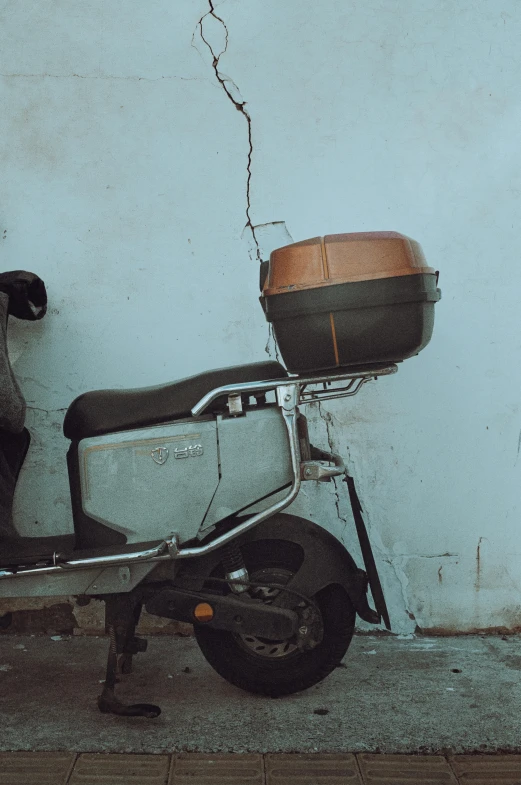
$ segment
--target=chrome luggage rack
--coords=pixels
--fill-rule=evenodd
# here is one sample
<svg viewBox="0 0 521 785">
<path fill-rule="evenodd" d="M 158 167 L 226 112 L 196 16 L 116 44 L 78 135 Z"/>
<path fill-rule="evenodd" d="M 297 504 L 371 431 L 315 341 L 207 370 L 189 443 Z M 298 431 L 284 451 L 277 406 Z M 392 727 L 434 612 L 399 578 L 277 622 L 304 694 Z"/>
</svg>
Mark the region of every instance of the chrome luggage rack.
<svg viewBox="0 0 521 785">
<path fill-rule="evenodd" d="M 143 562 L 155 563 L 160 561 L 199 557 L 219 548 L 273 515 L 288 507 L 297 497 L 302 481 L 316 480 L 321 481 L 345 474 L 345 466 L 340 456 L 317 449 L 318 459 L 302 461 L 297 424 L 298 406 L 315 402 L 353 396 L 370 380 L 396 373 L 398 369 L 396 364 L 377 364 L 370 366 L 344 368 L 300 376 L 292 375 L 279 379 L 222 386 L 207 393 L 192 409 L 193 417 L 201 416 L 216 399 L 227 397 L 231 416 L 241 416 L 243 412 L 243 396 L 261 395 L 273 390 L 287 428 L 293 476 L 291 485 L 285 497 L 273 503 L 266 509 L 244 520 L 234 528 L 202 545 L 189 547 L 180 546 L 176 534 L 171 534 L 156 546 L 146 550 L 76 559 L 63 559 L 55 555 L 53 564 L 45 566 L 0 569 L 0 580 L 24 576 L 62 573 L 66 570 L 77 570 L 97 568 L 112 569 Z M 343 381 L 348 383 L 340 387 L 332 386 Z"/>
<path fill-rule="evenodd" d="M 288 386 L 295 386 L 298 390 L 298 403 L 303 404 L 312 402 L 352 396 L 356 394 L 365 383 L 378 377 L 391 375 L 397 372 L 397 364 L 379 364 L 338 369 L 300 376 L 292 375 L 280 379 L 229 385 L 216 388 L 208 393 L 192 408 L 191 412 L 194 417 L 199 416 L 217 399 L 226 396 L 230 399 L 240 398 L 244 393 L 252 395 L 275 390 Z M 236 400 L 229 401 L 230 413 L 235 414 L 241 414 L 242 410 L 235 409 Z M 348 381 L 344 387 L 331 388 L 332 383 Z M 322 390 L 310 390 L 306 388 L 322 385 Z"/>
</svg>

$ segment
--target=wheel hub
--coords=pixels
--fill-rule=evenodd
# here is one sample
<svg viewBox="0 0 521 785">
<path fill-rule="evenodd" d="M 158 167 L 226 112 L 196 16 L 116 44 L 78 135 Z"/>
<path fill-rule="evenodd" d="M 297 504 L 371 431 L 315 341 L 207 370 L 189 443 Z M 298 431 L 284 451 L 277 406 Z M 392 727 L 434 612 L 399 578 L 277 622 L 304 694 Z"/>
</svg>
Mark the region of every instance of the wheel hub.
<svg viewBox="0 0 521 785">
<path fill-rule="evenodd" d="M 237 634 L 236 638 L 242 646 L 258 656 L 265 658 L 278 659 L 292 655 L 298 648 L 296 637 L 282 640 L 270 640 L 251 635 Z M 264 568 L 250 574 L 250 580 L 255 583 L 260 583 L 286 585 L 293 576 L 292 572 L 283 568 Z M 250 589 L 251 596 L 262 600 L 264 604 L 270 605 L 279 594 L 280 590 L 266 586 Z M 304 601 L 300 605 L 305 606 Z"/>
</svg>

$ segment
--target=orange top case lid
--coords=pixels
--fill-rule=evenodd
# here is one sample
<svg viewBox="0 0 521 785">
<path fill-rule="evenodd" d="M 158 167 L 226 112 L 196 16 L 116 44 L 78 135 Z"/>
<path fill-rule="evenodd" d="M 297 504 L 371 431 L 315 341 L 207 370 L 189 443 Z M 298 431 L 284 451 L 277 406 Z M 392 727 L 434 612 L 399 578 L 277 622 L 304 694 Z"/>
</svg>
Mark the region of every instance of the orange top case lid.
<svg viewBox="0 0 521 785">
<path fill-rule="evenodd" d="M 262 294 L 267 296 L 294 291 L 350 282 L 364 281 L 416 274 L 435 274 L 435 269 L 427 266 L 420 245 L 404 235 L 394 232 L 365 232 L 361 233 L 337 234 L 313 238 L 277 249 L 271 253 L 269 271 Z"/>
</svg>

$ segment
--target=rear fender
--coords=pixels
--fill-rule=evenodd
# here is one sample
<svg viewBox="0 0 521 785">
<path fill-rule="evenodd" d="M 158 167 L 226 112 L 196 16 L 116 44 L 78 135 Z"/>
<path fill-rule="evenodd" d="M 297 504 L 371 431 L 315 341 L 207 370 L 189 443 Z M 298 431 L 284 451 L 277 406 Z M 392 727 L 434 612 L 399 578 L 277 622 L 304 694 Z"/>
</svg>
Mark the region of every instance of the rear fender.
<svg viewBox="0 0 521 785">
<path fill-rule="evenodd" d="M 380 615 L 369 606 L 367 598 L 368 579 L 366 573 L 358 568 L 352 557 L 342 544 L 332 535 L 314 522 L 290 514 L 278 514 L 261 523 L 252 530 L 234 541 L 240 546 L 249 545 L 266 540 L 280 540 L 282 549 L 284 542 L 295 543 L 302 551 L 303 557 L 299 567 L 287 587 L 295 592 L 311 597 L 330 585 L 337 584 L 343 587 L 359 616 L 365 621 L 375 624 L 380 623 Z M 175 584 L 194 590 L 201 590 L 207 577 L 218 567 L 222 558 L 222 550 L 217 550 L 204 557 L 187 560 L 182 563 L 175 579 Z M 294 602 L 294 597 L 289 592 L 279 594 L 276 605 L 290 607 Z"/>
</svg>

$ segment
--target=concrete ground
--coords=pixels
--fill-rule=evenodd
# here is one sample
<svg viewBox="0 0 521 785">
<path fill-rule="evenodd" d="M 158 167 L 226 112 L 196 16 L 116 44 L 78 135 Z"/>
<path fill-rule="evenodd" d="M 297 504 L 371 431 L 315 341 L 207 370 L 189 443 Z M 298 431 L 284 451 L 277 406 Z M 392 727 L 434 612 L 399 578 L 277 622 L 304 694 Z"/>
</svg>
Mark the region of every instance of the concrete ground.
<svg viewBox="0 0 521 785">
<path fill-rule="evenodd" d="M 0 750 L 157 753 L 190 752 L 308 753 L 315 752 L 410 753 L 521 752 L 521 637 L 475 636 L 444 638 L 373 636 L 356 636 L 343 664 L 325 682 L 303 693 L 278 700 L 249 695 L 223 681 L 204 660 L 193 638 L 167 636 L 150 638 L 148 652 L 136 658 L 135 673 L 119 686 L 119 696 L 125 700 L 157 702 L 164 710 L 158 719 L 125 718 L 99 714 L 95 703 L 103 680 L 107 641 L 103 638 L 73 637 L 56 640 L 39 637 L 5 635 L 0 637 Z"/>
</svg>

